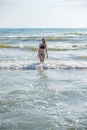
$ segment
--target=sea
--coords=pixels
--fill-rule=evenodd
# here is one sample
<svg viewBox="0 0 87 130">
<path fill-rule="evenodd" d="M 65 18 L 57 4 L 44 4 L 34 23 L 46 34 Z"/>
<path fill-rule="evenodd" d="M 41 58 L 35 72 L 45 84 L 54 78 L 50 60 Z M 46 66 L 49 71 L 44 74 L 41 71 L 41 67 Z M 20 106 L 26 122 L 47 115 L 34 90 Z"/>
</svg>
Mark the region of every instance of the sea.
<svg viewBox="0 0 87 130">
<path fill-rule="evenodd" d="M 0 28 L 0 130 L 87 130 L 87 28 Z M 43 37 L 45 37 L 48 48 L 48 58 L 45 58 L 45 63 L 40 63 L 37 55 L 38 47 Z"/>
</svg>

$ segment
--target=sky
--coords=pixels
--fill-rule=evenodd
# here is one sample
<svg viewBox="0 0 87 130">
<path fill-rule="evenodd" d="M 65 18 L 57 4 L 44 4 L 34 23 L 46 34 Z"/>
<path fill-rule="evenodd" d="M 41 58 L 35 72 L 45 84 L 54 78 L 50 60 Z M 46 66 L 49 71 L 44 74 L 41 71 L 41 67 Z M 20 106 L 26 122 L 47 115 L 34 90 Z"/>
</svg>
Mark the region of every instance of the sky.
<svg viewBox="0 0 87 130">
<path fill-rule="evenodd" d="M 87 28 L 87 0 L 0 0 L 0 28 Z"/>
</svg>

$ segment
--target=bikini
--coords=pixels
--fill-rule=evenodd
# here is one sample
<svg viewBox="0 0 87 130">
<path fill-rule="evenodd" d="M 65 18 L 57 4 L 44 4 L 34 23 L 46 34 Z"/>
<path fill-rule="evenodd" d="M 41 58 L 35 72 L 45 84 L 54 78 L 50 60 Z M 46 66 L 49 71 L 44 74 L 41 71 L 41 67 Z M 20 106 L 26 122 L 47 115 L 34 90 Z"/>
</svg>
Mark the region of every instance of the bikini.
<svg viewBox="0 0 87 130">
<path fill-rule="evenodd" d="M 45 46 L 42 44 L 40 44 L 40 49 L 45 49 Z"/>
<path fill-rule="evenodd" d="M 40 44 L 40 49 L 45 49 L 45 46 L 42 44 Z M 45 53 L 43 52 L 41 52 L 40 55 L 45 55 Z"/>
</svg>

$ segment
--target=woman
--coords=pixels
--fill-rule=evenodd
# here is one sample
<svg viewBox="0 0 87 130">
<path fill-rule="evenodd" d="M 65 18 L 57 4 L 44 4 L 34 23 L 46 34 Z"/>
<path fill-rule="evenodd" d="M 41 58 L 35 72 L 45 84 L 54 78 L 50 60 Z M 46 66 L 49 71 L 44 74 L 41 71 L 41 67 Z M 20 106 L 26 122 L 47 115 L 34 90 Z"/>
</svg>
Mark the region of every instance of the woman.
<svg viewBox="0 0 87 130">
<path fill-rule="evenodd" d="M 44 62 L 45 57 L 48 58 L 48 54 L 47 45 L 45 39 L 46 38 L 42 38 L 42 42 L 43 43 L 39 44 L 38 52 L 38 56 L 40 60 L 40 62 L 41 62 L 45 63 Z"/>
</svg>

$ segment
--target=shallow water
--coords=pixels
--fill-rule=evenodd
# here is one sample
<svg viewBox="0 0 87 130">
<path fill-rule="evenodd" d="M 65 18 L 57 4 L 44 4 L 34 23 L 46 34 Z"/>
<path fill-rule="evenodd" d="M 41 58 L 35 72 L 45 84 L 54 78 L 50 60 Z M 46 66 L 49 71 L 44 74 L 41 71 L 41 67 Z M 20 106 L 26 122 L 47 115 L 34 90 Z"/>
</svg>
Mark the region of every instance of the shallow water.
<svg viewBox="0 0 87 130">
<path fill-rule="evenodd" d="M 87 40 L 86 38 L 87 30 L 79 30 L 79 34 L 77 30 L 70 30 L 66 29 L 64 30 L 51 30 L 42 29 L 42 31 L 38 29 L 34 30 L 26 30 L 12 29 L 14 30 L 3 29 L 1 33 L 3 32 L 5 38 L 7 35 L 7 39 L 3 39 L 1 37 L 0 45 L 7 44 L 11 46 L 17 46 L 22 45 L 22 48 L 9 48 L 5 47 L 0 48 L 0 129 L 3 130 L 25 130 L 23 129 L 30 130 L 87 130 L 87 72 L 86 74 L 87 68 L 87 55 L 86 44 Z M 56 45 L 60 50 L 54 51 L 56 50 L 49 50 L 49 57 L 44 64 L 40 64 L 37 55 L 37 51 L 33 51 L 32 49 L 25 49 L 24 46 L 29 46 L 33 45 L 38 46 L 38 43 L 36 43 L 36 39 L 33 38 L 33 40 L 21 43 L 20 39 L 15 38 L 15 34 L 17 38 L 20 35 L 25 38 L 24 36 L 30 36 L 30 31 L 32 35 L 37 35 L 41 38 L 45 34 L 48 38 L 48 34 L 52 39 L 52 35 L 59 37 L 59 35 L 64 36 L 75 35 L 79 35 L 79 39 L 83 37 L 83 42 L 77 40 L 73 42 L 72 40 L 67 42 L 65 41 L 56 41 L 54 44 L 54 41 L 47 41 L 48 47 L 55 48 Z M 70 49 L 71 45 L 77 45 L 81 47 L 77 49 Z M 8 37 L 14 36 L 13 43 Z M 67 48 L 66 50 L 61 49 L 61 46 Z M 85 44 L 85 47 L 82 46 Z M 65 34 L 66 31 L 66 35 Z"/>
</svg>

